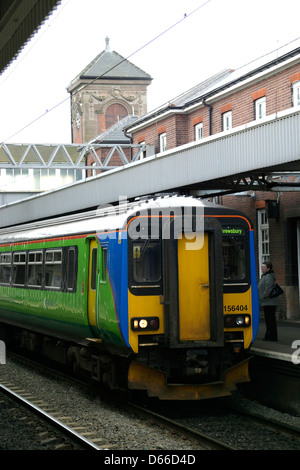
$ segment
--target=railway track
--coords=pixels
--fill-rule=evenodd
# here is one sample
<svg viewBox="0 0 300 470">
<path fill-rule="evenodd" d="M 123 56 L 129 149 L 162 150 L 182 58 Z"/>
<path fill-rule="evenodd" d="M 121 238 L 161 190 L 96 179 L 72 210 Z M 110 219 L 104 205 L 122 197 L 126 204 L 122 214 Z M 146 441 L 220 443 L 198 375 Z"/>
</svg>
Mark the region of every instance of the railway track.
<svg viewBox="0 0 300 470">
<path fill-rule="evenodd" d="M 75 421 L 72 416 L 66 416 L 47 402 L 35 397 L 28 391 L 21 389 L 17 386 L 2 380 L 0 386 L 0 392 L 10 396 L 17 401 L 23 406 L 27 407 L 31 412 L 39 416 L 62 434 L 62 436 L 66 435 L 67 439 L 71 439 L 82 448 L 97 450 L 107 450 L 114 449 L 118 450 L 118 446 L 106 441 L 98 435 L 86 427 Z M 235 448 L 186 426 L 180 424 L 175 421 L 155 412 L 146 409 L 136 404 L 123 402 L 120 406 L 120 409 L 129 410 L 129 414 L 133 410 L 137 417 L 155 427 L 156 431 L 164 430 L 168 430 L 173 436 L 177 436 L 188 444 L 192 442 L 195 448 L 199 450 L 235 450 Z M 54 377 L 64 378 L 64 375 L 60 372 L 14 353 L 9 353 L 10 357 L 17 361 L 31 366 L 37 369 L 47 373 Z M 86 384 L 75 378 L 67 376 L 66 379 L 82 386 L 86 387 Z M 66 444 L 56 444 L 57 438 L 53 437 L 53 448 L 65 448 Z M 44 435 L 40 437 L 51 445 L 50 438 Z"/>
<path fill-rule="evenodd" d="M 147 404 L 142 406 L 123 401 L 111 394 L 103 400 L 99 398 L 97 390 L 91 391 L 90 387 L 76 379 L 74 380 L 44 366 L 29 362 L 33 370 L 34 378 L 26 387 L 22 375 L 18 377 L 18 383 L 24 385 L 27 392 L 32 390 L 31 383 L 35 382 L 35 374 L 38 378 L 48 376 L 48 387 L 57 382 L 61 394 L 66 397 L 66 401 L 62 403 L 64 411 L 59 411 L 60 405 L 56 405 L 53 394 L 48 395 L 43 392 L 45 386 L 42 384 L 42 398 L 46 401 L 40 401 L 41 394 L 38 390 L 38 400 L 3 381 L 4 385 L 23 397 L 64 425 L 82 436 L 86 441 L 91 441 L 95 449 L 121 450 L 128 449 L 136 450 L 140 449 L 165 450 L 169 448 L 203 450 L 211 449 L 216 450 L 249 450 L 257 448 L 257 443 L 261 443 L 259 449 L 290 449 L 289 442 L 293 441 L 292 449 L 300 449 L 300 435 L 297 427 L 260 416 L 229 406 L 219 406 L 215 400 L 211 408 L 204 403 L 193 404 L 189 411 L 187 406 L 174 407 L 175 413 L 169 412 L 167 404 L 149 409 Z M 73 396 L 76 392 L 77 387 L 82 390 L 81 394 L 85 403 L 80 399 L 80 414 L 75 411 Z M 285 435 L 285 443 L 280 439 L 277 448 L 274 439 L 280 435 Z M 66 390 L 70 390 L 72 401 L 67 398 Z M 18 365 L 17 370 L 22 373 L 22 366 Z M 19 362 L 26 364 L 27 360 L 23 358 Z M 56 386 L 55 384 L 53 390 L 56 395 Z M 171 441 L 176 443 L 170 448 Z M 102 412 L 104 412 L 104 421 L 102 421 Z M 93 395 L 89 403 L 89 395 Z M 50 399 L 47 405 L 47 395 Z M 67 401 L 71 406 L 65 406 Z M 86 416 L 92 416 L 89 420 Z M 111 429 L 116 430 L 112 434 Z M 149 439 L 142 436 L 149 436 Z"/>
<path fill-rule="evenodd" d="M 139 414 L 151 419 L 158 425 L 168 428 L 171 432 L 175 432 L 181 435 L 185 439 L 189 439 L 195 441 L 199 445 L 199 449 L 204 450 L 237 450 L 236 448 L 223 442 L 198 431 L 190 427 L 188 427 L 162 415 L 146 409 L 140 406 L 130 402 L 129 406 L 136 410 Z"/>
<path fill-rule="evenodd" d="M 2 381 L 0 385 L 0 405 L 4 406 L 8 406 L 8 400 L 12 401 L 18 406 L 21 411 L 18 415 L 18 419 L 20 420 L 19 427 L 22 428 L 22 421 L 30 419 L 30 424 L 35 428 L 33 434 L 36 438 L 38 445 L 48 450 L 63 450 L 68 449 L 91 450 L 102 450 L 116 447 L 94 433 L 90 431 L 85 427 L 79 426 L 73 421 L 72 417 L 66 416 L 61 416 L 58 410 L 54 409 L 42 401 L 36 399 L 32 395 L 13 385 Z M 22 411 L 26 410 L 23 414 Z"/>
<path fill-rule="evenodd" d="M 159 404 L 158 413 L 170 418 L 172 422 L 178 422 L 180 427 L 182 422 L 190 430 L 205 429 L 205 435 L 211 436 L 212 440 L 222 445 L 226 448 L 233 450 L 253 450 L 258 449 L 265 450 L 278 449 L 300 450 L 300 429 L 299 424 L 293 424 L 276 419 L 245 408 L 251 401 L 245 401 L 244 406 L 234 404 L 234 399 L 229 399 L 229 401 L 221 400 L 213 404 L 212 406 L 208 405 L 206 410 L 202 407 L 200 413 L 196 406 L 192 412 L 187 407 L 183 413 L 172 410 L 161 411 Z"/>
<path fill-rule="evenodd" d="M 86 427 L 79 425 L 73 421 L 72 417 L 62 416 L 59 412 L 40 400 L 35 399 L 32 395 L 8 383 L 0 383 L 0 405 L 5 403 L 4 395 L 9 398 L 38 418 L 36 422 L 32 421 L 33 425 L 37 428 L 37 438 L 40 444 L 45 446 L 45 448 L 55 450 L 77 448 L 87 450 L 104 450 L 117 449 L 117 445 L 113 445 L 101 438 L 94 432 L 89 431 Z M 128 406 L 136 411 L 139 416 L 151 420 L 151 424 L 164 429 L 168 429 L 171 433 L 180 435 L 183 440 L 192 440 L 199 446 L 199 450 L 235 450 L 235 448 L 180 424 L 163 416 L 141 407 L 131 402 Z M 46 422 L 47 430 L 40 431 L 40 421 Z M 21 420 L 26 418 L 21 414 Z"/>
<path fill-rule="evenodd" d="M 299 441 L 299 450 L 300 448 L 300 427 L 296 426 L 273 419 L 269 417 L 268 418 L 257 413 L 247 411 L 246 409 L 241 409 L 240 407 L 231 405 L 226 407 L 230 411 L 231 411 L 239 416 L 243 417 L 244 420 L 250 423 L 256 424 L 262 426 L 266 429 L 269 429 L 278 432 L 282 433 L 291 438 Z"/>
</svg>

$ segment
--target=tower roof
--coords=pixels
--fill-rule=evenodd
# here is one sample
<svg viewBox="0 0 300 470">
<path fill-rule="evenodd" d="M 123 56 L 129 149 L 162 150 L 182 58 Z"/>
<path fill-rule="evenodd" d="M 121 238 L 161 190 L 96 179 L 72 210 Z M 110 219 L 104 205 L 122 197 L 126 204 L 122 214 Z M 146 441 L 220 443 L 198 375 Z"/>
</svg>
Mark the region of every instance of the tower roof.
<svg viewBox="0 0 300 470">
<path fill-rule="evenodd" d="M 118 143 L 130 143 L 130 137 L 125 134 L 124 129 L 125 127 L 134 123 L 138 118 L 137 116 L 128 115 L 123 118 L 115 123 L 103 132 L 87 143 L 89 144 Z"/>
<path fill-rule="evenodd" d="M 116 52 L 110 50 L 109 42 L 109 38 L 106 38 L 106 48 L 91 61 L 71 82 L 68 89 L 81 79 L 96 79 L 98 78 L 102 80 L 111 79 L 122 80 L 126 79 L 135 80 L 152 80 L 151 76 L 122 56 Z"/>
</svg>

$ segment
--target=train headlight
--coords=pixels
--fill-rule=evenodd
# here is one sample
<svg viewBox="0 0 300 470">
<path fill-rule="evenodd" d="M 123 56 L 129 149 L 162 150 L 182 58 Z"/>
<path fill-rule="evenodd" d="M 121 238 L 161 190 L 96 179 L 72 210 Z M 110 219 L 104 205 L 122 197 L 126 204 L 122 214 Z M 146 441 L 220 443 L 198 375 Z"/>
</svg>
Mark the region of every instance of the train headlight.
<svg viewBox="0 0 300 470">
<path fill-rule="evenodd" d="M 246 314 L 247 315 L 224 315 L 224 327 L 227 328 L 238 328 L 247 327 L 251 325 L 251 316 Z"/>
<path fill-rule="evenodd" d="M 224 318 L 224 326 L 227 328 L 231 328 L 237 325 L 235 325 L 235 320 L 234 316 L 229 315 L 225 315 Z"/>
<path fill-rule="evenodd" d="M 244 318 L 242 316 L 238 316 L 236 319 L 236 325 L 238 326 L 242 326 L 244 323 Z"/>
<path fill-rule="evenodd" d="M 137 317 L 131 319 L 131 329 L 134 331 L 154 331 L 159 329 L 159 318 L 157 317 Z"/>
<path fill-rule="evenodd" d="M 147 328 L 148 325 L 148 321 L 145 319 L 141 319 L 139 322 L 139 326 L 142 330 L 143 329 Z"/>
</svg>

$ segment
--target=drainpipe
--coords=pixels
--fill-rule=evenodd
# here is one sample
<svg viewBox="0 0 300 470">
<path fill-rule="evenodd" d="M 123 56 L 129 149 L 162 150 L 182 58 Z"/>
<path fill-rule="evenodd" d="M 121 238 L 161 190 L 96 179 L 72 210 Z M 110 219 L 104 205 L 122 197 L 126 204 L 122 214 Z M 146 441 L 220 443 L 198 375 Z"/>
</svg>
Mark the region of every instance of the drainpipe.
<svg viewBox="0 0 300 470">
<path fill-rule="evenodd" d="M 123 128 L 124 134 L 124 136 L 128 138 L 130 141 L 130 162 L 132 162 L 132 143 L 133 139 L 132 138 L 132 134 L 128 134 L 125 128 Z"/>
<path fill-rule="evenodd" d="M 212 134 L 212 106 L 206 103 L 205 98 L 203 98 L 202 101 L 203 105 L 208 107 L 209 109 L 209 136 L 213 135 Z"/>
</svg>

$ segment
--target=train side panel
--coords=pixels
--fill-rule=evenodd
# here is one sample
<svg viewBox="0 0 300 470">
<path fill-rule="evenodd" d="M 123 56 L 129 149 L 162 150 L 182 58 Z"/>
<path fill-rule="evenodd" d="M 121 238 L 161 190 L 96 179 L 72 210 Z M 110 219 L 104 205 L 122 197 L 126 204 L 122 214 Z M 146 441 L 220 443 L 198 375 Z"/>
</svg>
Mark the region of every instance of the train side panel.
<svg viewBox="0 0 300 470">
<path fill-rule="evenodd" d="M 250 240 L 250 255 L 251 277 L 251 283 L 252 305 L 252 338 L 251 343 L 255 340 L 257 334 L 259 323 L 259 311 L 258 288 L 257 281 L 256 272 L 257 274 L 256 266 L 255 249 L 254 232 L 252 229 L 249 234 Z"/>
<path fill-rule="evenodd" d="M 24 275 L 12 272 L 12 276 L 18 276 L 21 278 L 13 280 L 14 286 L 0 285 L 1 308 L 0 313 L 0 320 L 34 330 L 70 339 L 80 339 L 91 336 L 91 332 L 88 321 L 86 308 L 87 300 L 87 292 L 84 288 L 87 284 L 87 265 L 85 240 L 52 241 L 11 245 L 12 250 L 10 251 L 12 258 L 20 258 L 19 254 L 28 258 L 26 264 L 13 265 L 13 270 L 21 268 L 29 270 Z M 78 267 L 73 289 L 62 286 L 62 271 L 64 263 L 65 249 L 72 248 L 77 253 L 75 262 Z M 36 285 L 39 281 L 30 281 L 29 277 L 30 261 L 31 257 L 37 258 L 37 255 L 48 257 L 45 269 L 46 286 Z M 2 247 L 1 254 L 7 253 L 7 247 Z M 48 270 L 52 273 L 53 280 L 50 281 Z M 54 260 L 54 256 L 61 257 L 58 261 Z"/>
<path fill-rule="evenodd" d="M 98 257 L 99 265 L 97 289 L 98 287 L 97 304 L 96 308 L 98 313 L 97 317 L 98 319 L 97 326 L 101 336 L 105 341 L 118 347 L 125 347 L 129 345 L 128 340 L 128 305 L 127 286 L 128 282 L 127 269 L 127 242 L 126 237 L 122 237 L 122 232 L 110 233 L 109 237 L 105 234 L 98 234 L 98 238 L 100 243 L 100 253 Z"/>
<path fill-rule="evenodd" d="M 238 292 L 224 293 L 224 302 L 223 306 L 224 310 L 224 315 L 229 317 L 233 316 L 237 318 L 249 315 L 251 323 L 251 328 L 247 327 L 241 327 L 240 330 L 243 334 L 243 346 L 244 350 L 248 350 L 255 339 L 257 333 L 259 320 L 259 310 L 258 293 L 256 275 L 256 268 L 253 230 L 249 230 L 249 246 L 250 288 L 243 292 Z M 236 332 L 236 324 L 234 328 L 225 328 L 225 331 L 230 332 Z"/>
</svg>

